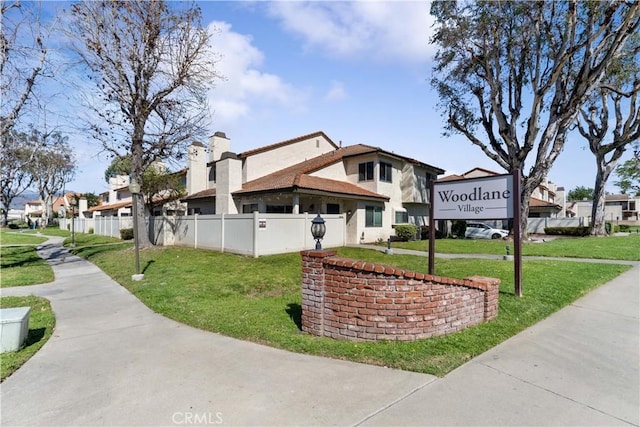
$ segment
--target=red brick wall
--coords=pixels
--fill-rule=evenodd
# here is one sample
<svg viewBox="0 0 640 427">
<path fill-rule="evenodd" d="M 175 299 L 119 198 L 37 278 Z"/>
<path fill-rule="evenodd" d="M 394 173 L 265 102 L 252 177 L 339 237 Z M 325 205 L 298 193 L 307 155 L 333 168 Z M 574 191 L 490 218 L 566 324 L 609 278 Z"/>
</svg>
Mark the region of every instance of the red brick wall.
<svg viewBox="0 0 640 427">
<path fill-rule="evenodd" d="M 302 330 L 315 335 L 363 341 L 392 340 L 408 341 L 452 333 L 493 318 L 497 316 L 499 283 L 498 279 L 475 276 L 461 280 L 424 274 L 366 262 L 336 257 L 336 251 L 302 251 Z"/>
</svg>

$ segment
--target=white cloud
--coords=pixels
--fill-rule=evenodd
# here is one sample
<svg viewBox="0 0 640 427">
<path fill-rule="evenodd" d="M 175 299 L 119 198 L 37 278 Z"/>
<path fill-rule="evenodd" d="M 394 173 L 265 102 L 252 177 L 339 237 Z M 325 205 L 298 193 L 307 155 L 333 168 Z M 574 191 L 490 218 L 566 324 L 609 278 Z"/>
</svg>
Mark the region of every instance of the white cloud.
<svg viewBox="0 0 640 427">
<path fill-rule="evenodd" d="M 342 82 L 332 81 L 329 89 L 324 96 L 323 99 L 328 102 L 335 102 L 340 101 L 347 98 L 347 93 Z"/>
<path fill-rule="evenodd" d="M 267 73 L 260 71 L 264 58 L 264 54 L 253 45 L 251 36 L 233 32 L 230 24 L 223 22 L 213 22 L 207 27 L 212 35 L 213 49 L 222 56 L 217 65 L 217 71 L 224 77 L 224 81 L 219 81 L 209 94 L 209 101 L 214 113 L 213 120 L 217 127 L 230 125 L 264 108 L 277 107 L 295 111 L 304 110 L 307 97 L 306 91 L 286 83 L 277 75 Z"/>
<path fill-rule="evenodd" d="M 414 1 L 364 1 L 342 2 L 283 2 L 269 3 L 269 14 L 280 20 L 284 29 L 303 38 L 307 49 L 321 49 L 330 56 L 349 57 L 356 55 L 385 62 L 400 61 L 413 63 L 426 62 L 431 58 L 434 49 L 428 44 L 433 20 L 429 14 L 429 3 Z"/>
</svg>

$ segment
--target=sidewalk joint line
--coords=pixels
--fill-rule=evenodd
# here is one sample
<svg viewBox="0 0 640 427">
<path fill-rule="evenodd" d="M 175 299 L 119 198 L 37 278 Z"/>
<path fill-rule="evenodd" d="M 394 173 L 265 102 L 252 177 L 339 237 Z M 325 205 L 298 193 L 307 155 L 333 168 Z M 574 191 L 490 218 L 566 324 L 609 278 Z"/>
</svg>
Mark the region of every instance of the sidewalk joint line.
<svg viewBox="0 0 640 427">
<path fill-rule="evenodd" d="M 356 427 L 361 425 L 368 420 L 374 417 L 392 407 L 416 393 L 432 383 L 436 382 L 439 378 L 434 376 L 434 378 L 419 386 L 393 401 L 365 417 L 356 423 L 351 426 Z"/>
<path fill-rule="evenodd" d="M 536 388 L 552 394 L 559 397 L 582 406 L 593 410 L 602 414 L 616 419 L 625 423 L 629 425 L 636 426 L 632 421 L 626 420 L 615 415 L 609 413 L 585 403 L 564 395 L 555 391 L 539 385 L 533 383 L 529 381 L 514 375 L 490 365 L 485 362 L 478 362 L 478 364 L 486 367 L 500 373 L 512 378 L 518 381 Z"/>
</svg>

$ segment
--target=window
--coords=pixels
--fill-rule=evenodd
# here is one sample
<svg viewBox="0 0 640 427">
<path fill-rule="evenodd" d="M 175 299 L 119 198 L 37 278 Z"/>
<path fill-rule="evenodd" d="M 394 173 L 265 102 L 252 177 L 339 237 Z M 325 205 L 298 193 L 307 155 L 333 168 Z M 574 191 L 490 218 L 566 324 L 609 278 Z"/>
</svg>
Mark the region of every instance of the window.
<svg viewBox="0 0 640 427">
<path fill-rule="evenodd" d="M 380 162 L 380 181 L 387 182 L 392 182 L 392 165 L 389 163 L 384 162 Z"/>
<path fill-rule="evenodd" d="M 382 214 L 383 208 L 378 206 L 366 206 L 365 211 L 365 227 L 382 227 Z"/>
<path fill-rule="evenodd" d="M 404 211 L 396 211 L 395 214 L 395 223 L 398 224 L 405 224 L 409 222 L 408 219 L 408 212 Z"/>
<path fill-rule="evenodd" d="M 359 181 L 369 181 L 374 179 L 374 164 L 372 160 L 371 162 L 361 163 L 359 165 Z"/>
<path fill-rule="evenodd" d="M 217 165 L 213 164 L 210 169 L 209 172 L 209 182 L 215 183 L 216 181 L 216 166 Z"/>
<path fill-rule="evenodd" d="M 340 212 L 340 206 L 339 204 L 327 203 L 327 214 L 339 214 Z"/>
<path fill-rule="evenodd" d="M 258 205 L 257 203 L 253 203 L 251 204 L 244 204 L 242 208 L 243 209 L 243 213 L 252 213 L 259 210 Z"/>
<path fill-rule="evenodd" d="M 293 209 L 292 205 L 267 205 L 266 208 L 266 213 L 292 213 Z"/>
</svg>

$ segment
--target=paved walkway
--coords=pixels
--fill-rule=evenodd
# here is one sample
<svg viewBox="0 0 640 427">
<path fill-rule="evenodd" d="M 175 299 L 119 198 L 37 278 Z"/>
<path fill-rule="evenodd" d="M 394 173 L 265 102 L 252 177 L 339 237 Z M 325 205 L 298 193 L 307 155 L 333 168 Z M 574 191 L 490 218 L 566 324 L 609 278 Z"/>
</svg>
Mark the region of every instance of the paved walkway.
<svg viewBox="0 0 640 427">
<path fill-rule="evenodd" d="M 458 368 L 443 378 L 287 352 L 191 328 L 157 315 L 92 264 L 60 249 L 61 238 L 51 238 L 38 252 L 52 264 L 56 279 L 52 284 L 2 289 L 2 295 L 36 294 L 50 299 L 58 323 L 52 337 L 34 357 L 1 385 L 1 425 L 77 426 L 102 425 L 110 426 L 231 425 L 272 426 L 331 425 L 341 426 L 466 425 L 639 425 L 639 290 L 640 268 L 636 262 L 633 269 L 543 321 Z"/>
</svg>

